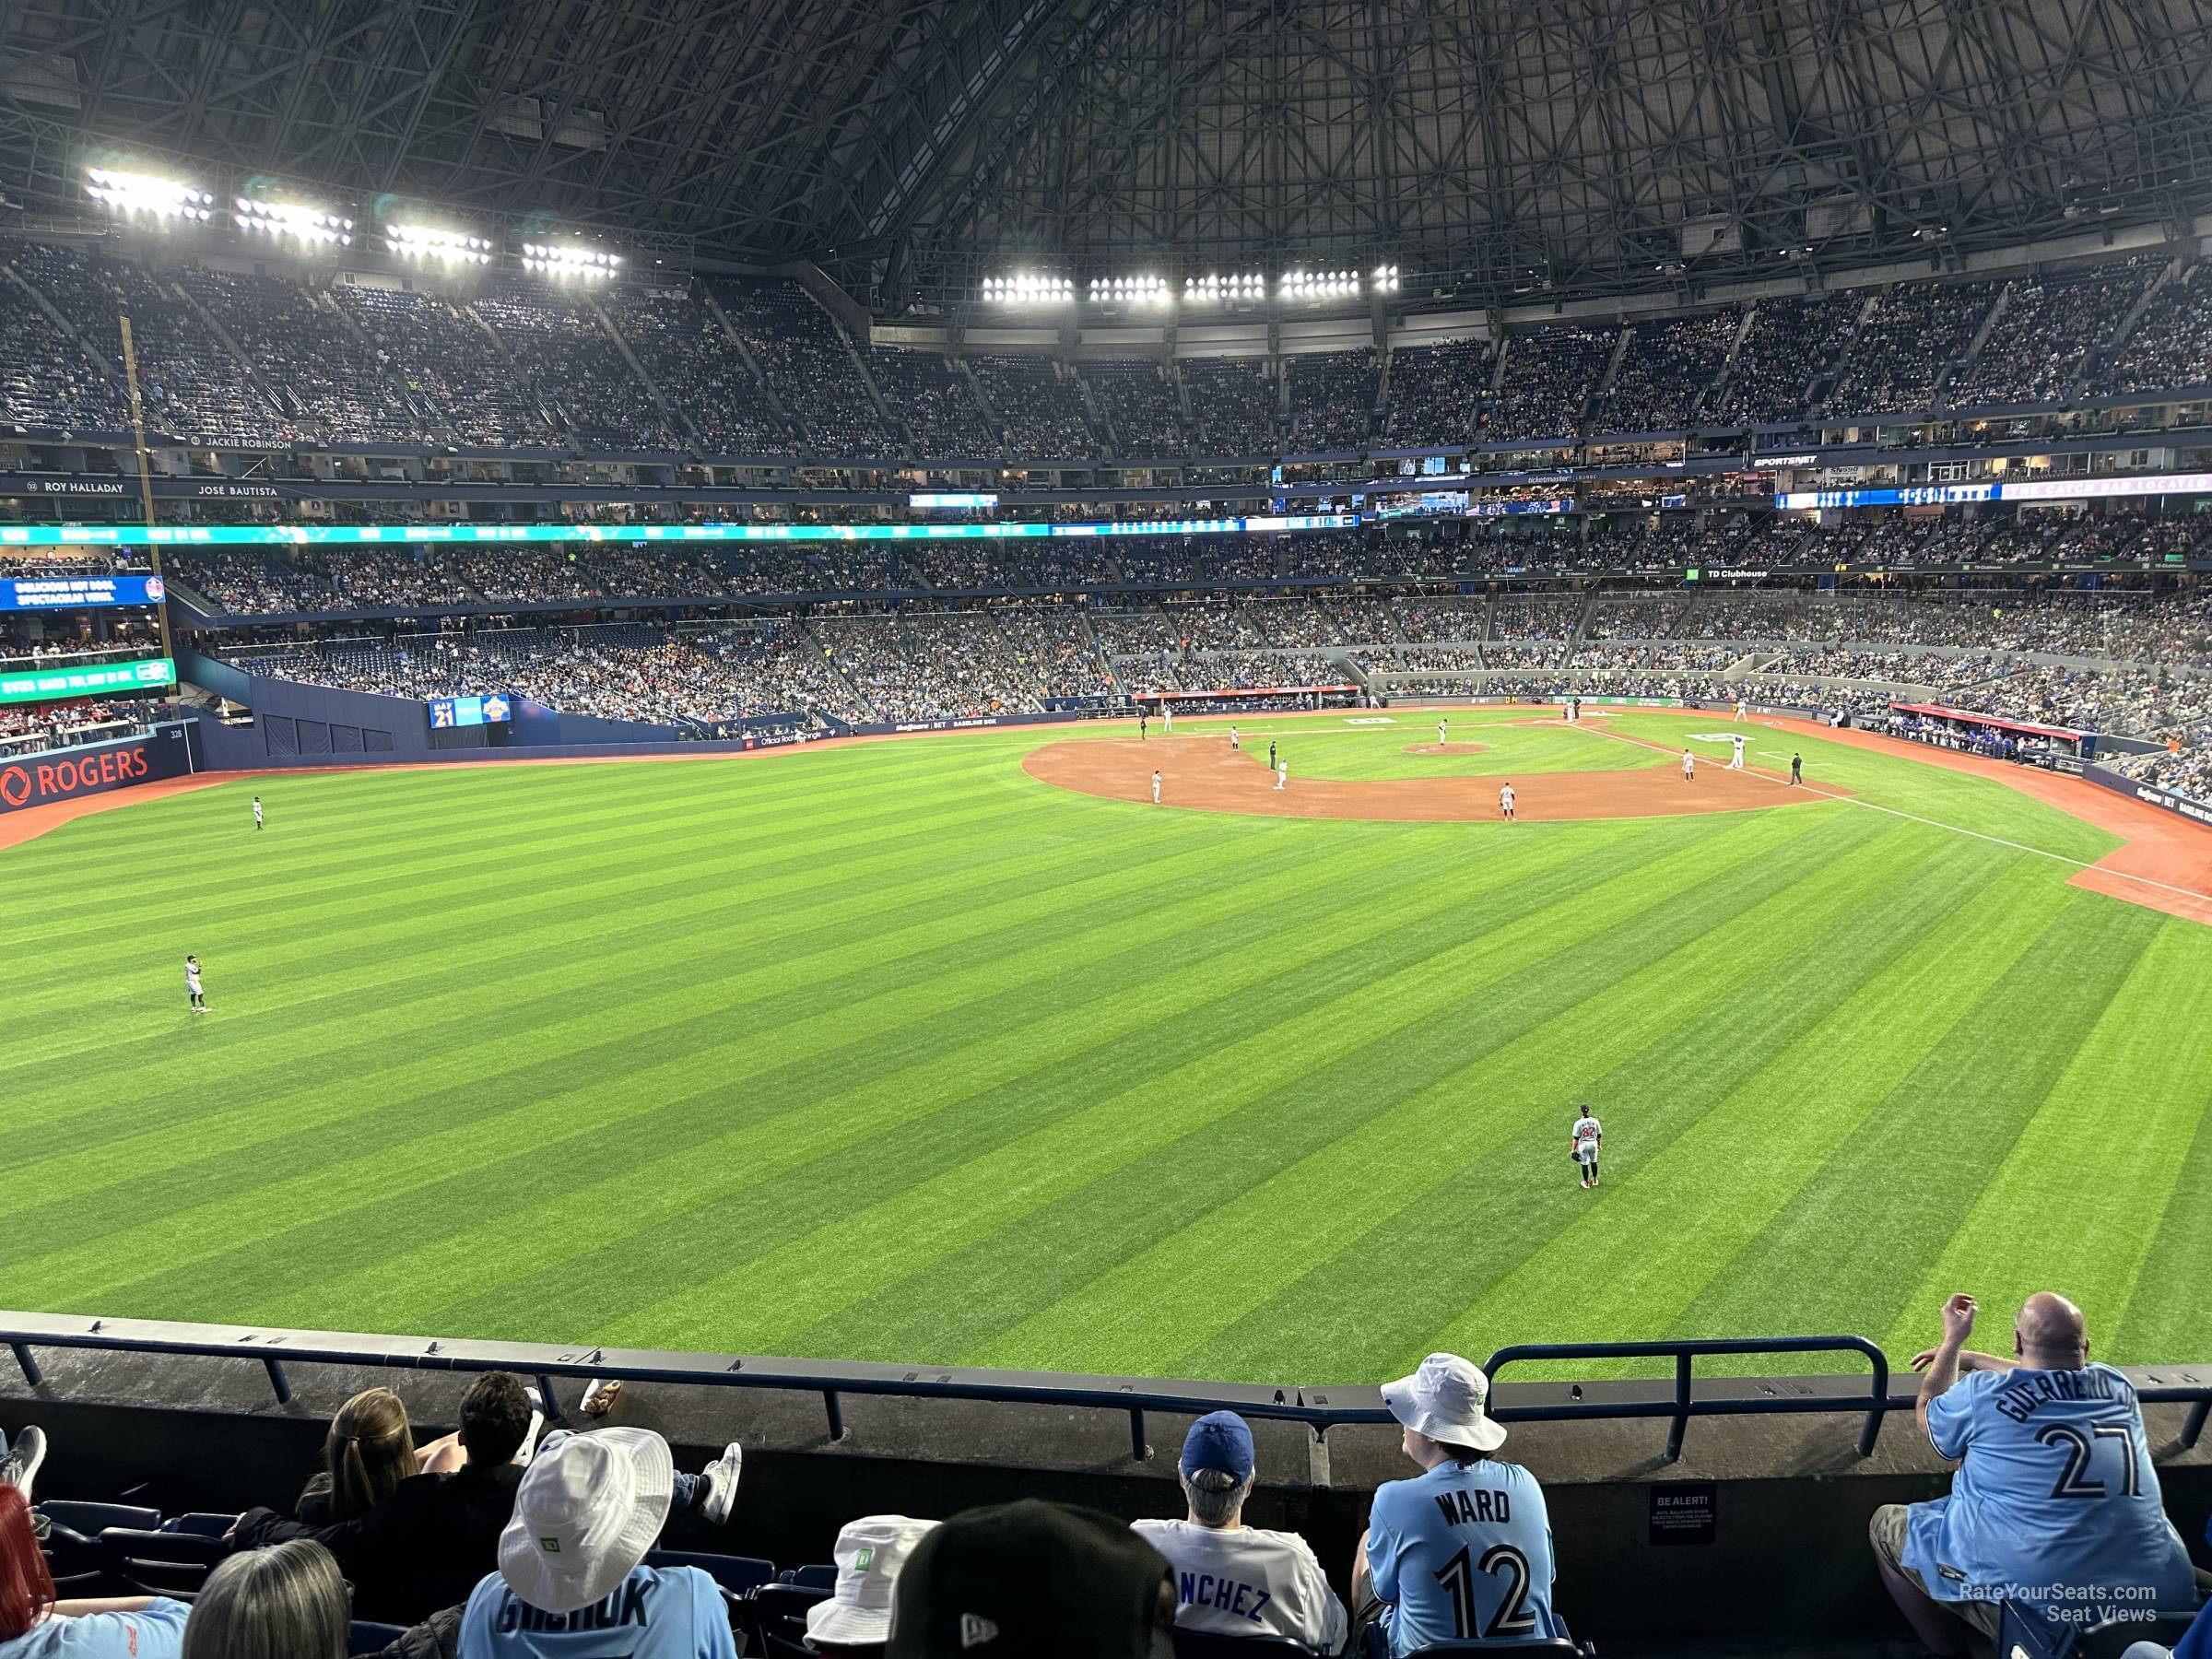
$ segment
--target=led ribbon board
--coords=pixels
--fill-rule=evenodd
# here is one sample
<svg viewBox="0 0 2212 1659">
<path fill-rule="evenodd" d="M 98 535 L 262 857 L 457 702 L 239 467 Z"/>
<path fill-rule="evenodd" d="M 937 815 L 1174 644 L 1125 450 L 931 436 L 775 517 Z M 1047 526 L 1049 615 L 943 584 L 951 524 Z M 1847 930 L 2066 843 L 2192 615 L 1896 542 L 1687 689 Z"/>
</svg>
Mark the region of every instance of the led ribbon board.
<svg viewBox="0 0 2212 1659">
<path fill-rule="evenodd" d="M 162 579 L 147 575 L 106 576 L 69 575 L 0 581 L 0 612 L 148 606 L 159 604 L 165 595 Z"/>
<path fill-rule="evenodd" d="M 167 687 L 175 681 L 175 665 L 170 657 L 156 657 L 123 663 L 0 673 L 0 704 L 34 702 L 85 696 L 146 691 Z"/>
<path fill-rule="evenodd" d="M 757 544 L 1166 535 L 1202 534 L 1265 534 L 1355 528 L 1362 522 L 1357 513 L 1324 513 L 1306 515 L 1058 524 L 1034 522 L 935 524 L 728 524 L 606 526 L 598 524 L 224 525 L 0 525 L 0 546 L 329 547 L 441 544 L 554 543 L 633 544 L 645 542 Z"/>
</svg>

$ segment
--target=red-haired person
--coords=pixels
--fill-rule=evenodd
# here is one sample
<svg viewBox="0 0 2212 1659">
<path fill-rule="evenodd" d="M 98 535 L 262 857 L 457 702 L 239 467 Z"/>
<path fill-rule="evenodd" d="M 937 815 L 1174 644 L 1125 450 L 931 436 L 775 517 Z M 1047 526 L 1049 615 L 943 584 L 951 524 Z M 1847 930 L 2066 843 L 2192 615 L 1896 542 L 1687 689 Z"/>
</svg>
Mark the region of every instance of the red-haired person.
<svg viewBox="0 0 2212 1659">
<path fill-rule="evenodd" d="M 190 1607 L 183 1603 L 160 1596 L 56 1601 L 53 1583 L 35 1534 L 29 1502 L 14 1486 L 0 1485 L 0 1659 L 177 1659 Z"/>
</svg>

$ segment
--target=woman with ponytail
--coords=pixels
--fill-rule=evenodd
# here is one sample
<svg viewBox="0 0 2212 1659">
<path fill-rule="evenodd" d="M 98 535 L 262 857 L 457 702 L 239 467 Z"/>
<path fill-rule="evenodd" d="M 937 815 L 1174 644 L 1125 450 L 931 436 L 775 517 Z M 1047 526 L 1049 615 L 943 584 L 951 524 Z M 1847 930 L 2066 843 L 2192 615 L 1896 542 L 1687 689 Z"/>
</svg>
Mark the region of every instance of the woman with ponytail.
<svg viewBox="0 0 2212 1659">
<path fill-rule="evenodd" d="M 310 1480 L 294 1512 L 301 1523 L 320 1526 L 357 1519 L 388 1498 L 400 1482 L 420 1472 L 405 1406 L 390 1389 L 374 1388 L 349 1398 L 333 1418 L 325 1443 L 324 1470 Z"/>
</svg>

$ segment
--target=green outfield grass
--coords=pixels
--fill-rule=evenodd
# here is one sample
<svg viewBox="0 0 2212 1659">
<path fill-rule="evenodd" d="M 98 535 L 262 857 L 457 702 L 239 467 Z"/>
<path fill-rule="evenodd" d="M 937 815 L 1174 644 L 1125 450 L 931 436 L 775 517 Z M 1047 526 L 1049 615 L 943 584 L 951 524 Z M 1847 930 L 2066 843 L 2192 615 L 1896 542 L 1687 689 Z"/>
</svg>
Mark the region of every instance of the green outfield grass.
<svg viewBox="0 0 2212 1659">
<path fill-rule="evenodd" d="M 1999 1309 L 2046 1285 L 2085 1304 L 2100 1354 L 2128 1362 L 2212 1358 L 2200 1264 L 2212 1257 L 2212 930 L 2066 886 L 2112 838 L 1991 781 L 1807 738 L 1807 777 L 1854 797 L 1697 818 L 1560 824 L 1376 824 L 1224 817 L 1084 798 L 1034 782 L 1018 760 L 1055 732 L 978 735 L 718 761 L 268 777 L 268 830 L 253 831 L 244 785 L 132 805 L 0 853 L 0 1140 L 8 1155 L 4 1303 L 18 1308 L 399 1332 L 1279 1381 L 1381 1380 L 1438 1345 L 1477 1354 L 1521 1341 L 1856 1330 L 1909 1354 L 1953 1288 Z M 1278 740 L 1297 776 L 1421 775 L 1662 764 L 1687 740 L 1717 764 L 1724 717 L 1636 712 L 1602 724 L 1659 749 L 1457 709 L 1451 734 L 1490 753 L 1423 759 L 1435 722 L 1241 721 L 1246 742 Z M 1606 1124 L 1606 1184 L 1580 1191 L 1565 1150 L 1571 1107 L 1586 1100 Z M 181 961 L 201 956 L 212 1013 L 187 1013 Z M 1787 764 L 1779 734 L 1754 728 L 1754 760 Z"/>
</svg>

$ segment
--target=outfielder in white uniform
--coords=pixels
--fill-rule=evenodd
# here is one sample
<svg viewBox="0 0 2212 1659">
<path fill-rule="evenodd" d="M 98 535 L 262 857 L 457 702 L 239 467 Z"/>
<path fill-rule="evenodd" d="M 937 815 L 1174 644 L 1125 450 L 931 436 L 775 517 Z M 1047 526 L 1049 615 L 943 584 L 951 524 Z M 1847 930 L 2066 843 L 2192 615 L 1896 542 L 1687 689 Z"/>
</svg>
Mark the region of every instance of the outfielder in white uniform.
<svg viewBox="0 0 2212 1659">
<path fill-rule="evenodd" d="M 1500 787 L 1500 801 L 1502 816 L 1508 822 L 1515 819 L 1515 790 L 1509 782 Z"/>
<path fill-rule="evenodd" d="M 195 955 L 188 955 L 185 960 L 185 979 L 187 986 L 191 1011 L 199 1012 L 206 1011 L 201 979 L 201 971 Z"/>
<path fill-rule="evenodd" d="M 1598 1164 L 1602 1137 L 1602 1126 L 1586 1105 L 1581 1109 L 1571 1132 L 1571 1150 L 1581 1174 L 1583 1187 L 1586 1190 L 1598 1184 Z"/>
<path fill-rule="evenodd" d="M 1681 774 L 1685 782 L 1694 782 L 1695 771 L 1695 758 L 1693 752 L 1686 747 L 1681 759 Z"/>
<path fill-rule="evenodd" d="M 264 827 L 264 810 L 260 797 L 257 795 L 253 798 L 252 806 L 253 818 L 255 830 L 260 831 Z"/>
<path fill-rule="evenodd" d="M 1744 770 L 1744 761 L 1746 740 L 1741 735 L 1732 735 L 1733 757 L 1727 767 L 1731 770 Z"/>
<path fill-rule="evenodd" d="M 1156 770 L 1151 776 L 1151 797 L 1154 805 L 1160 805 L 1162 783 L 1160 772 Z"/>
</svg>

